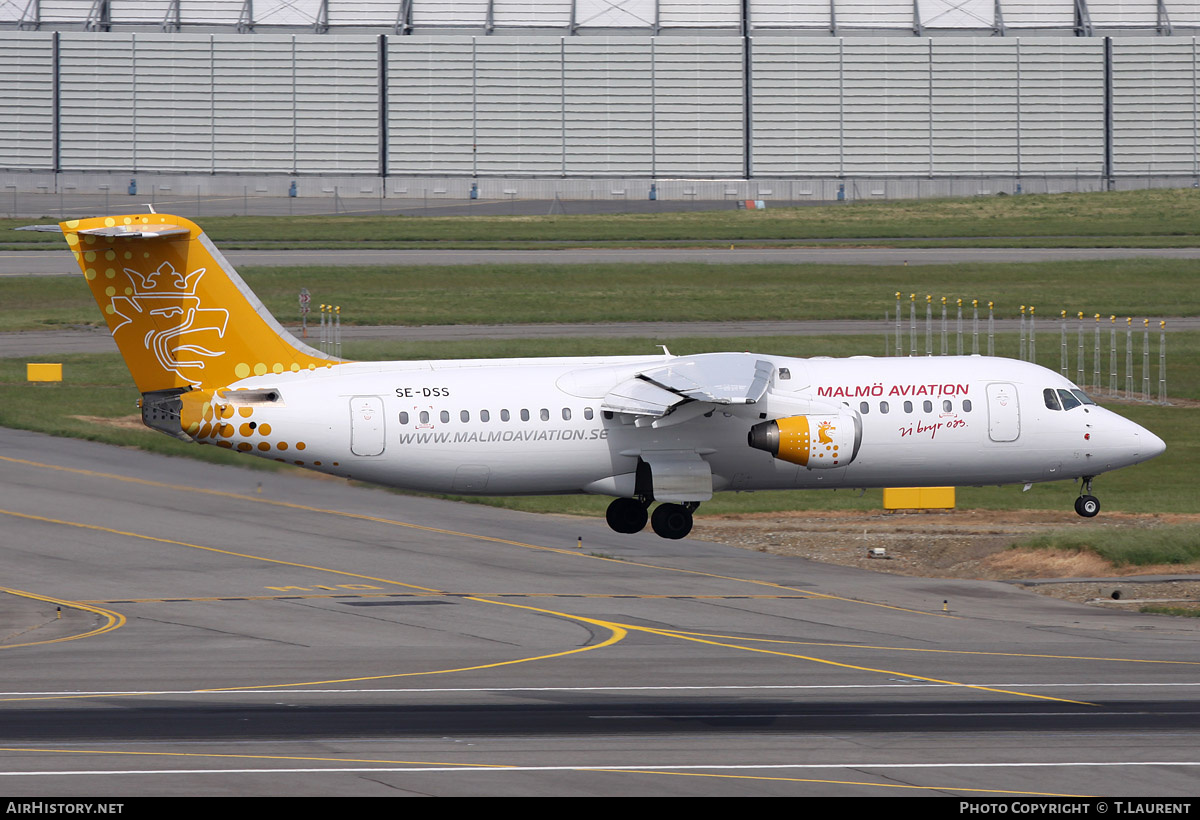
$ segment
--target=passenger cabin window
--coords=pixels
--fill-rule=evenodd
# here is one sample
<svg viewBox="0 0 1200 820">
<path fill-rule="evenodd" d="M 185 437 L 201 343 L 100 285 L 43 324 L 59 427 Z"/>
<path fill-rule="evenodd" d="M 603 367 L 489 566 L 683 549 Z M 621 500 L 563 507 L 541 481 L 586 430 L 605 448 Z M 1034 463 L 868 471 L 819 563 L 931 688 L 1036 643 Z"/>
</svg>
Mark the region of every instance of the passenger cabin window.
<svg viewBox="0 0 1200 820">
<path fill-rule="evenodd" d="M 962 408 L 964 412 L 971 412 L 972 408 L 972 402 L 968 399 L 964 399 L 962 404 Z"/>
<path fill-rule="evenodd" d="M 943 412 L 947 413 L 952 412 L 952 402 L 949 400 L 943 400 L 942 406 L 943 408 Z"/>
<path fill-rule="evenodd" d="M 563 408 L 561 412 L 562 412 L 562 418 L 567 421 L 571 420 L 572 414 L 570 408 Z"/>
<path fill-rule="evenodd" d="M 460 422 L 466 423 L 470 421 L 470 416 L 469 411 L 463 410 L 460 413 Z"/>
<path fill-rule="evenodd" d="M 778 368 L 778 376 L 780 380 L 790 380 L 791 378 L 790 370 L 787 368 Z"/>
<path fill-rule="evenodd" d="M 926 399 L 923 403 L 923 410 L 927 413 L 932 412 L 933 408 L 932 402 Z"/>
<path fill-rule="evenodd" d="M 913 405 L 911 401 L 906 400 L 903 404 L 903 408 L 905 413 L 911 414 L 913 411 Z"/>
<path fill-rule="evenodd" d="M 590 407 L 584 407 L 584 418 L 588 420 L 592 420 L 594 416 L 594 410 Z"/>
<path fill-rule="evenodd" d="M 480 410 L 480 420 L 485 423 L 490 421 L 490 412 L 487 410 Z"/>
<path fill-rule="evenodd" d="M 540 420 L 545 421 L 549 421 L 550 415 L 549 410 L 545 408 L 542 408 L 539 413 Z"/>
<path fill-rule="evenodd" d="M 869 413 L 869 403 L 864 401 L 860 403 L 860 413 L 864 414 L 864 415 Z"/>
<path fill-rule="evenodd" d="M 430 415 L 428 411 L 421 411 L 419 415 L 419 420 L 421 424 L 428 424 L 430 419 Z"/>
<path fill-rule="evenodd" d="M 520 417 L 522 421 L 529 421 L 530 417 L 529 409 L 521 409 L 520 413 Z"/>
<path fill-rule="evenodd" d="M 443 423 L 448 423 L 450 420 L 450 415 L 448 411 L 442 410 L 439 415 L 440 421 Z"/>
<path fill-rule="evenodd" d="M 886 401 L 880 401 L 880 412 L 884 414 L 889 413 L 890 409 L 890 404 Z"/>
<path fill-rule="evenodd" d="M 506 409 L 502 409 L 500 412 L 501 421 L 508 422 L 510 419 L 510 412 Z"/>
<path fill-rule="evenodd" d="M 400 424 L 405 425 L 409 424 L 409 415 L 407 411 L 402 411 L 399 415 L 399 420 Z"/>
</svg>

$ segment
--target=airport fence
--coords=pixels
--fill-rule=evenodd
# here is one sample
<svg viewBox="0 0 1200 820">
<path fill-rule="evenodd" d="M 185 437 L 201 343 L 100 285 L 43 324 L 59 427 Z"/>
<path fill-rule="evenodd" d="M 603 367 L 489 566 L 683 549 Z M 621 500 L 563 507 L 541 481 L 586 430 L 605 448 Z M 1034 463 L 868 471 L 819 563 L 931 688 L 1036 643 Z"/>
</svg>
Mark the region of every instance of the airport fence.
<svg viewBox="0 0 1200 820">
<path fill-rule="evenodd" d="M 908 294 L 906 312 L 903 294 L 897 291 L 895 311 L 885 311 L 884 328 L 885 356 L 1001 355 L 1036 363 L 1058 371 L 1095 397 L 1155 404 L 1170 404 L 1167 383 L 1167 345 L 1166 320 L 1160 319 L 1108 316 L 1063 310 L 1049 322 L 1052 343 L 1037 350 L 1039 324 L 1035 305 L 1020 305 L 1013 316 L 998 316 L 994 302 L 927 295 Z"/>
</svg>

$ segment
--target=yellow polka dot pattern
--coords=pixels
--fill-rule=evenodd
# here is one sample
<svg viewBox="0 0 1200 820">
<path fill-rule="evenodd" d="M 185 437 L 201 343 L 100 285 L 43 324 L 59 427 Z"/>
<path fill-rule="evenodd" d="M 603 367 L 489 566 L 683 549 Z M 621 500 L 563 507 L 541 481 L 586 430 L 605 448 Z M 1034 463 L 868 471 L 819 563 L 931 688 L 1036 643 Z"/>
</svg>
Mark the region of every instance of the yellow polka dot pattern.
<svg viewBox="0 0 1200 820">
<path fill-rule="evenodd" d="M 254 407 L 223 402 L 219 398 L 213 401 L 206 400 L 199 406 L 197 417 L 190 417 L 186 408 L 184 414 L 184 429 L 195 439 L 201 443 L 213 444 L 242 452 L 281 453 L 290 449 L 305 450 L 307 445 L 304 441 L 292 442 L 273 438 L 274 428 L 270 423 L 256 420 Z M 311 462 L 315 466 L 321 466 L 321 462 Z M 300 465 L 306 465 L 305 461 L 296 461 Z"/>
</svg>

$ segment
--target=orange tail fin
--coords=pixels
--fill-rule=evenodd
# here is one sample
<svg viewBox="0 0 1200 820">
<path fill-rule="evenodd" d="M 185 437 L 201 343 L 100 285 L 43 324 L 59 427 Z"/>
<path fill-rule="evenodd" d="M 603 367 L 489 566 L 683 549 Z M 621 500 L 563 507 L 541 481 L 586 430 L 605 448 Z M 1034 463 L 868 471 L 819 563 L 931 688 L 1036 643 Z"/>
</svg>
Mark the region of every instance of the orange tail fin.
<svg viewBox="0 0 1200 820">
<path fill-rule="evenodd" d="M 197 225 L 181 217 L 162 214 L 137 214 L 65 221 L 60 225 L 140 392 L 201 388 L 215 390 L 252 375 L 325 367 L 340 362 L 298 341 L 278 323 Z"/>
</svg>

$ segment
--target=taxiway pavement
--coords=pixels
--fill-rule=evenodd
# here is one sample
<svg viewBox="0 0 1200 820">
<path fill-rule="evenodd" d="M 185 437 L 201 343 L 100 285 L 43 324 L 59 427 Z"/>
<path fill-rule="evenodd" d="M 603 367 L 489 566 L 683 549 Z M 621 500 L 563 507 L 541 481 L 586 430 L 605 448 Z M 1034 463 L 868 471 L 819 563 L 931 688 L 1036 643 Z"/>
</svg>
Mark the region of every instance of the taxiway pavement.
<svg viewBox="0 0 1200 820">
<path fill-rule="evenodd" d="M 217 466 L 18 431 L 0 430 L 0 624 L 0 788 L 10 796 L 261 794 L 322 795 L 1046 795 L 1193 795 L 1200 758 L 1200 623 L 1091 609 L 996 584 L 893 576 L 734 549 L 718 544 L 613 534 L 600 521 L 532 514 L 402 495 L 307 476 Z"/>
</svg>

